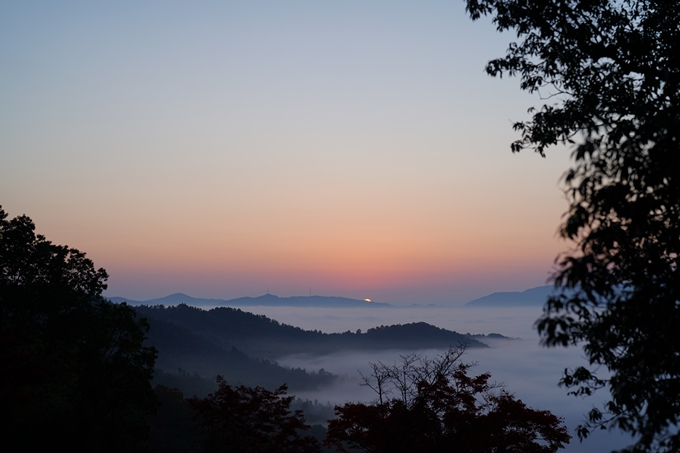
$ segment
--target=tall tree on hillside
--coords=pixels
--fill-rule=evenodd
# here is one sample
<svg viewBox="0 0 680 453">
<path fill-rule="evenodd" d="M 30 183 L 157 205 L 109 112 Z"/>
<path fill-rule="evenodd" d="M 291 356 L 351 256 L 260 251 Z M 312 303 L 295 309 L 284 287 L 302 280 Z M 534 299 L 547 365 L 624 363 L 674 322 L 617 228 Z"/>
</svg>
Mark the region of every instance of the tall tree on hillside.
<svg viewBox="0 0 680 453">
<path fill-rule="evenodd" d="M 518 75 L 523 90 L 542 94 L 540 108 L 530 110 L 531 120 L 514 124 L 522 137 L 511 146 L 514 152 L 530 147 L 542 155 L 548 147 L 562 142 L 572 147 L 573 166 L 563 177 L 569 206 L 560 235 L 575 242 L 576 249 L 559 257 L 554 280 L 557 289 L 568 289 L 549 299 L 537 327 L 546 346 L 582 344 L 590 366 L 566 371 L 561 383 L 571 388 L 574 395 L 588 395 L 601 388 L 608 388 L 612 396 L 603 407 L 593 409 L 577 433 L 584 438 L 595 428 L 616 427 L 637 437 L 633 451 L 680 451 L 680 336 L 677 332 L 680 316 L 680 96 L 680 2 L 664 0 L 467 0 L 467 9 L 473 20 L 489 14 L 499 31 L 513 30 L 518 40 L 510 44 L 504 57 L 490 61 L 485 69 L 492 76 Z"/>
<path fill-rule="evenodd" d="M 350 403 L 335 408 L 338 418 L 329 422 L 326 445 L 336 447 L 343 453 L 349 448 L 369 453 L 410 453 L 414 451 L 476 453 L 553 453 L 569 441 L 570 437 L 561 420 L 550 412 L 531 409 L 507 392 L 490 384 L 488 372 L 472 378 L 467 373 L 471 365 L 459 363 L 464 350 L 454 348 L 432 360 L 414 354 L 402 357 L 401 365 L 388 366 L 379 362 L 372 365 L 372 373 L 364 378 L 364 383 L 376 392 L 377 398 L 372 404 Z"/>
<path fill-rule="evenodd" d="M 2 368 L 0 375 L 0 402 L 3 414 L 0 430 L 3 445 L 15 445 L 20 451 L 37 451 L 42 448 L 57 449 L 62 446 L 67 451 L 118 451 L 140 447 L 145 436 L 144 415 L 155 408 L 155 398 L 150 385 L 156 350 L 142 346 L 148 326 L 145 322 L 136 319 L 134 311 L 128 306 L 111 304 L 100 296 L 108 276 L 104 269 L 96 269 L 84 253 L 72 248 L 53 244 L 43 236 L 35 234 L 35 226 L 29 217 L 20 216 L 10 220 L 0 206 L 0 361 Z"/>
</svg>

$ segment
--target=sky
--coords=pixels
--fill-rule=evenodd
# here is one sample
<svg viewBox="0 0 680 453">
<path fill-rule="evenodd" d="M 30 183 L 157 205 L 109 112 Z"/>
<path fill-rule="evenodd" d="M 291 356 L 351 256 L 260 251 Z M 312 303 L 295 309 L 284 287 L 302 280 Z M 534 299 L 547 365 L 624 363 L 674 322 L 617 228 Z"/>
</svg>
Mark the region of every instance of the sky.
<svg viewBox="0 0 680 453">
<path fill-rule="evenodd" d="M 11 218 L 26 213 L 49 240 L 77 248 L 110 273 L 108 294 L 142 300 L 183 292 L 193 296 L 225 299 L 271 293 L 283 296 L 312 294 L 365 298 L 386 302 L 457 305 L 495 291 L 518 291 L 545 284 L 557 254 L 570 246 L 555 235 L 566 205 L 558 180 L 569 164 L 569 150 L 551 149 L 545 158 L 529 152 L 511 154 L 512 121 L 527 119 L 527 109 L 542 102 L 539 96 L 521 92 L 516 78 L 494 79 L 483 73 L 486 61 L 502 55 L 514 35 L 497 33 L 489 20 L 473 22 L 465 15 L 464 1 L 282 1 L 2 2 L 0 8 L 0 203 Z"/>
</svg>

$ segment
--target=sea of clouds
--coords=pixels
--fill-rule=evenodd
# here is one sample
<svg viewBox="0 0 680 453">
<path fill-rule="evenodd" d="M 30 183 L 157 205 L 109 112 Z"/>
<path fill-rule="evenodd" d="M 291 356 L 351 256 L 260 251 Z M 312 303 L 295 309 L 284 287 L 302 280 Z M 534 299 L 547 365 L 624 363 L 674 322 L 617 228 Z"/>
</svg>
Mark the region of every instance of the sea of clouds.
<svg viewBox="0 0 680 453">
<path fill-rule="evenodd" d="M 564 419 L 573 437 L 571 443 L 564 451 L 590 453 L 611 451 L 630 444 L 630 439 L 616 431 L 597 431 L 581 444 L 575 434 L 575 428 L 584 420 L 584 414 L 594 406 L 600 406 L 607 395 L 603 394 L 583 399 L 568 395 L 566 389 L 557 385 L 564 369 L 587 364 L 580 348 L 546 348 L 541 346 L 534 324 L 541 313 L 541 307 L 493 308 L 421 308 L 417 307 L 341 309 L 337 308 L 253 307 L 249 307 L 242 310 L 267 316 L 280 322 L 311 330 L 320 330 L 326 333 L 363 330 L 382 325 L 402 324 L 423 321 L 439 327 L 464 333 L 479 334 L 499 333 L 513 340 L 484 340 L 490 348 L 469 348 L 462 361 L 478 363 L 470 373 L 491 372 L 491 381 L 504 384 L 507 390 L 535 409 L 549 410 Z M 294 355 L 281 358 L 277 361 L 282 365 L 317 370 L 321 368 L 347 377 L 340 385 L 329 389 L 300 393 L 296 396 L 335 404 L 342 404 L 349 401 L 371 401 L 375 396 L 368 388 L 360 385 L 360 373 L 369 374 L 369 362 L 398 363 L 400 356 L 414 351 L 389 350 L 385 351 L 346 351 L 324 356 Z M 438 350 L 416 351 L 431 358 L 444 351 Z"/>
</svg>

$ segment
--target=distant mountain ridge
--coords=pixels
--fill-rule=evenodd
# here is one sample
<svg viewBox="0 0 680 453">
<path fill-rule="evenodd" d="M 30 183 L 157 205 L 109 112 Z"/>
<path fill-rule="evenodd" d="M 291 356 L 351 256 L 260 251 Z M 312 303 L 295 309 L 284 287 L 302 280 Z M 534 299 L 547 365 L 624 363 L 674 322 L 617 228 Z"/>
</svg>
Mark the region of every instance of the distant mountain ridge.
<svg viewBox="0 0 680 453">
<path fill-rule="evenodd" d="M 408 306 L 397 305 L 381 302 L 369 302 L 365 300 L 334 296 L 298 296 L 282 297 L 272 294 L 267 294 L 255 297 L 241 297 L 227 300 L 223 299 L 199 298 L 193 297 L 183 293 L 176 293 L 164 297 L 140 301 L 122 297 L 106 297 L 111 301 L 115 303 L 125 302 L 134 306 L 154 306 L 158 305 L 169 306 L 176 306 L 182 304 L 197 307 L 232 307 L 237 308 L 259 306 L 282 307 L 354 308 L 406 308 L 410 307 L 429 308 L 455 308 L 450 306 L 413 304 Z M 506 292 L 497 292 L 472 300 L 461 307 L 479 308 L 490 307 L 512 307 L 543 306 L 549 296 L 555 291 L 553 286 L 547 285 L 528 289 L 524 291 Z"/>
<path fill-rule="evenodd" d="M 464 307 L 478 308 L 485 307 L 509 307 L 532 306 L 543 306 L 548 298 L 554 291 L 554 286 L 540 286 L 520 292 L 496 292 L 486 296 L 471 301 L 464 305 Z"/>
<path fill-rule="evenodd" d="M 281 297 L 271 294 L 267 294 L 256 297 L 242 297 L 228 300 L 218 299 L 197 298 L 181 293 L 176 293 L 164 297 L 142 301 L 121 297 L 108 297 L 112 302 L 117 303 L 125 302 L 133 306 L 145 305 L 152 306 L 157 305 L 174 306 L 182 304 L 199 307 L 244 307 L 253 306 L 308 307 L 345 308 L 388 308 L 394 306 L 386 303 L 368 302 L 364 300 L 331 296 L 301 296 Z"/>
</svg>

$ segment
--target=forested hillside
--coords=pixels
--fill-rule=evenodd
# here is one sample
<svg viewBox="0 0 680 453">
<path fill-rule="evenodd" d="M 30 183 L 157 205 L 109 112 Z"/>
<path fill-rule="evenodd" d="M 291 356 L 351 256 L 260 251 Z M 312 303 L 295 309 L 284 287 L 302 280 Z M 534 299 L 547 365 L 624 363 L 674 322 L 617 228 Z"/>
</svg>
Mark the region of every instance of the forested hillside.
<svg viewBox="0 0 680 453">
<path fill-rule="evenodd" d="M 324 354 L 345 350 L 376 350 L 396 348 L 410 350 L 429 348 L 443 348 L 464 343 L 471 347 L 486 347 L 486 345 L 470 336 L 439 328 L 422 322 L 402 325 L 381 326 L 364 331 L 325 334 L 319 331 L 308 331 L 281 323 L 262 315 L 256 315 L 236 309 L 223 307 L 205 310 L 182 304 L 174 307 L 146 306 L 136 307 L 138 314 L 150 320 L 151 326 L 150 339 L 160 352 L 159 362 L 171 351 L 173 356 L 187 358 L 193 354 L 208 356 L 213 353 L 189 352 L 189 345 L 178 344 L 172 335 L 189 334 L 186 341 L 195 346 L 200 341 L 209 342 L 213 349 L 217 347 L 228 350 L 234 347 L 248 355 L 270 359 L 297 353 Z M 179 327 L 186 329 L 162 336 L 162 331 Z M 155 324 L 158 332 L 154 333 Z"/>
<path fill-rule="evenodd" d="M 334 381 L 338 377 L 322 370 L 317 372 L 285 368 L 265 359 L 250 357 L 233 346 L 225 347 L 186 328 L 157 318 L 147 317 L 150 327 L 147 344 L 158 348 L 158 357 L 156 361 L 156 368 L 172 374 L 198 373 L 202 377 L 212 378 L 218 374 L 222 375 L 231 383 L 237 385 L 262 386 L 268 388 L 275 388 L 286 382 L 292 391 L 318 388 Z M 178 382 L 171 383 L 167 375 L 162 382 L 166 385 L 178 387 L 190 394 L 189 378 L 177 376 Z M 157 369 L 156 376 L 160 375 Z"/>
</svg>

